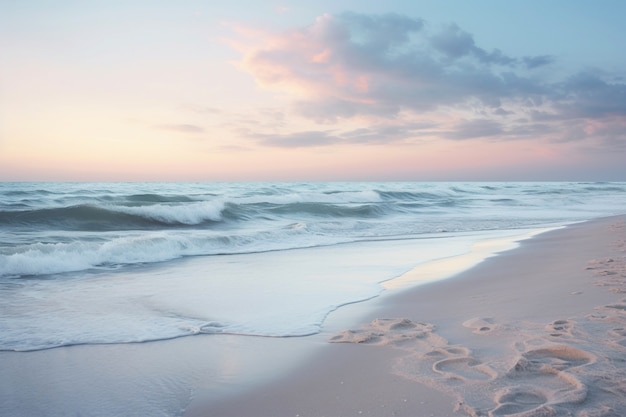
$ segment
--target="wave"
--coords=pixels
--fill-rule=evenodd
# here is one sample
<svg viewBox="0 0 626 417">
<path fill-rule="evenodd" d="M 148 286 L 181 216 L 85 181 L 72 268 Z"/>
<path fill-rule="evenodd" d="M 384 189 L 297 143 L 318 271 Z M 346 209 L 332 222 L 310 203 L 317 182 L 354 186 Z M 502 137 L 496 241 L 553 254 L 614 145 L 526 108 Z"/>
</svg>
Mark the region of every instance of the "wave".
<svg viewBox="0 0 626 417">
<path fill-rule="evenodd" d="M 416 201 L 420 202 L 429 201 L 435 201 L 440 199 L 445 196 L 447 196 L 450 194 L 439 192 L 441 193 L 427 192 L 401 191 L 377 191 L 385 200 L 390 201 Z"/>
<path fill-rule="evenodd" d="M 224 221 L 244 221 L 258 219 L 272 219 L 278 216 L 285 217 L 303 215 L 330 217 L 371 217 L 383 214 L 381 208 L 377 206 L 381 201 L 381 197 L 376 191 L 359 191 L 355 192 L 295 193 L 275 195 L 234 196 L 230 197 L 205 195 L 194 198 L 180 195 L 136 194 L 125 196 L 99 196 L 93 202 L 56 207 L 29 208 L 26 202 L 4 204 L 4 210 L 0 210 L 0 227 L 46 227 L 59 230 L 105 231 L 122 230 L 149 230 L 161 228 L 192 226 L 203 226 L 208 227 Z M 75 199 L 81 200 L 85 198 L 72 196 L 65 199 L 66 202 Z"/>
<path fill-rule="evenodd" d="M 183 205 L 171 205 L 157 204 L 145 206 L 106 206 L 80 205 L 56 208 L 47 208 L 32 210 L 18 210 L 0 211 L 0 226 L 19 227 L 47 226 L 58 229 L 69 230 L 99 231 L 137 229 L 153 229 L 166 226 L 179 225 L 198 225 L 207 222 L 218 222 L 222 220 L 221 212 L 224 208 L 224 204 L 220 202 L 199 202 Z"/>
<path fill-rule="evenodd" d="M 170 205 L 158 204 L 135 207 L 127 207 L 119 206 L 112 208 L 113 211 L 136 216 L 169 225 L 198 225 L 207 222 L 218 222 L 223 220 L 222 213 L 225 207 L 224 201 L 206 201 L 179 205 Z"/>
<path fill-rule="evenodd" d="M 191 193 L 187 195 L 178 193 L 136 193 L 120 194 L 91 191 L 89 196 L 84 189 L 52 201 L 45 200 L 33 203 L 40 192 L 11 191 L 23 197 L 5 203 L 0 209 L 0 226 L 24 228 L 41 226 L 58 230 L 110 231 L 119 230 L 149 230 L 199 226 L 203 228 L 211 228 L 217 224 L 284 219 L 296 221 L 309 218 L 368 219 L 383 217 L 390 214 L 407 213 L 425 208 L 443 210 L 463 208 L 471 209 L 489 202 L 497 205 L 524 206 L 546 203 L 532 198 L 581 196 L 587 193 L 617 193 L 625 191 L 619 184 L 588 184 L 574 186 L 570 184 L 520 184 L 512 191 L 501 191 L 511 186 L 506 184 L 474 184 L 468 183 L 442 186 L 432 184 L 420 187 L 407 187 L 386 188 L 378 184 L 371 184 L 359 190 L 357 186 L 352 189 L 302 190 L 274 187 L 256 189 L 248 187 L 245 191 L 228 189 L 224 192 Z"/>
<path fill-rule="evenodd" d="M 622 192 L 622 193 L 626 192 L 626 188 L 618 186 L 608 185 L 602 186 L 598 184 L 598 185 L 584 187 L 585 191 L 589 191 L 598 192 L 596 191 L 605 192 Z"/>
<path fill-rule="evenodd" d="M 166 261 L 186 256 L 259 252 L 324 245 L 365 239 L 413 236 L 429 233 L 508 229 L 586 219 L 603 214 L 621 213 L 626 202 L 626 183 L 437 183 L 423 184 L 399 183 L 325 183 L 321 184 L 227 184 L 219 185 L 185 184 L 94 184 L 92 191 L 81 187 L 63 192 L 64 184 L 56 184 L 54 191 L 9 189 L 1 192 L 0 211 L 0 276 L 43 275 L 130 264 Z"/>
<path fill-rule="evenodd" d="M 142 204 L 149 203 L 171 203 L 190 202 L 197 201 L 187 196 L 179 195 L 171 195 L 149 194 L 137 194 L 125 197 L 124 199 L 130 202 L 134 202 Z"/>
<path fill-rule="evenodd" d="M 378 205 L 372 204 L 350 205 L 345 205 L 310 203 L 293 203 L 285 205 L 277 205 L 267 208 L 267 212 L 286 215 L 301 214 L 306 214 L 318 217 L 341 218 L 347 217 L 364 218 L 378 217 L 384 214 L 384 209 Z"/>
<path fill-rule="evenodd" d="M 24 226 L 28 227 L 41 226 L 53 226 L 69 230 L 112 230 L 131 227 L 146 228 L 154 226 L 154 222 L 149 221 L 149 219 L 134 215 L 117 212 L 100 207 L 79 205 L 75 206 L 34 210 L 6 211 L 0 212 L 0 224 L 7 226 Z"/>
<path fill-rule="evenodd" d="M 82 271 L 97 268 L 114 268 L 124 265 L 143 264 L 168 261 L 188 256 L 254 253 L 327 245 L 356 240 L 347 238 L 316 236 L 310 234 L 305 223 L 295 223 L 270 231 L 261 231 L 230 234 L 198 231 L 171 233 L 165 231 L 139 232 L 135 235 L 121 236 L 98 240 L 82 240 L 67 242 L 45 243 L 36 243 L 0 248 L 0 277 L 35 276 Z"/>
<path fill-rule="evenodd" d="M 261 194 L 246 196 L 235 198 L 228 201 L 237 204 L 248 205 L 261 204 L 286 205 L 299 203 L 324 204 L 332 204 L 341 205 L 343 204 L 376 203 L 381 201 L 381 194 L 375 190 L 370 189 L 359 191 L 337 191 L 315 192 L 293 192 L 277 194 Z"/>
<path fill-rule="evenodd" d="M 103 242 L 93 242 L 79 241 L 67 243 L 37 243 L 14 248 L 11 253 L 0 254 L 0 276 L 7 276 L 11 277 L 44 275 L 80 271 L 94 268 L 127 264 L 158 262 L 170 260 L 186 255 L 195 254 L 192 245 L 183 238 L 173 238 L 154 236 L 142 236 L 140 237 L 125 237 Z"/>
</svg>

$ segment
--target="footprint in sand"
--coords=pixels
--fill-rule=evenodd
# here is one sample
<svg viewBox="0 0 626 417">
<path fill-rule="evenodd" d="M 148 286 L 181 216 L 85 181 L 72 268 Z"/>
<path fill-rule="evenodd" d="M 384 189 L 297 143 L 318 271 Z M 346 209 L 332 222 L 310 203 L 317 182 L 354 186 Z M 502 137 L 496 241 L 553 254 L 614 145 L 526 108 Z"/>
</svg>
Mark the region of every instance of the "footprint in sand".
<svg viewBox="0 0 626 417">
<path fill-rule="evenodd" d="M 523 353 L 515 365 L 506 376 L 509 382 L 514 383 L 513 387 L 499 391 L 494 398 L 497 405 L 489 414 L 493 416 L 509 416 L 528 417 L 554 415 L 555 411 L 553 407 L 568 403 L 582 403 L 587 398 L 588 388 L 579 378 L 566 371 L 575 368 L 584 366 L 596 361 L 597 357 L 590 353 L 567 345 L 554 345 L 530 350 Z M 537 387 L 542 387 L 540 392 Z"/>
<path fill-rule="evenodd" d="M 516 369 L 526 369 L 530 368 L 537 369 L 553 369 L 558 371 L 581 366 L 586 365 L 595 361 L 596 357 L 590 353 L 567 345 L 556 345 L 543 348 L 530 350 L 522 354 L 522 357 L 516 365 Z"/>
<path fill-rule="evenodd" d="M 617 412 L 611 408 L 606 406 L 602 406 L 602 407 L 595 409 L 588 410 L 584 410 L 579 413 L 577 417 L 623 417 L 623 414 Z"/>
<path fill-rule="evenodd" d="M 568 320 L 557 320 L 546 326 L 546 329 L 552 337 L 573 337 L 573 330 L 575 322 Z"/>
<path fill-rule="evenodd" d="M 425 354 L 425 356 L 430 357 L 434 357 L 441 356 L 439 357 L 462 356 L 467 356 L 470 354 L 470 350 L 468 348 L 461 346 L 451 345 L 453 346 L 447 346 L 437 349 L 431 351 Z"/>
<path fill-rule="evenodd" d="M 345 330 L 340 333 L 330 338 L 328 342 L 335 343 L 354 343 L 375 344 L 380 341 L 380 335 L 369 331 L 349 330 Z"/>
<path fill-rule="evenodd" d="M 466 381 L 478 380 L 482 381 L 494 379 L 497 375 L 495 371 L 475 358 L 469 357 L 459 357 L 455 358 L 444 359 L 437 362 L 432 366 L 433 371 L 448 378 Z"/>
<path fill-rule="evenodd" d="M 606 308 L 613 309 L 619 312 L 620 313 L 626 313 L 626 304 L 620 303 L 616 303 L 618 304 L 613 304 L 605 306 Z"/>
<path fill-rule="evenodd" d="M 533 417 L 538 416 L 552 416 L 554 411 L 553 407 L 568 404 L 578 404 L 584 402 L 588 395 L 588 387 L 580 380 L 567 372 L 552 372 L 537 370 L 516 371 L 508 376 L 509 381 L 515 384 L 506 395 L 495 395 L 496 406 L 488 415 L 499 416 Z M 541 386 L 541 392 L 536 388 Z"/>
<path fill-rule="evenodd" d="M 615 293 L 624 293 L 626 290 L 622 289 L 626 283 L 626 258 L 605 258 L 607 259 L 596 260 L 589 263 L 588 270 L 593 270 L 595 274 L 602 278 L 594 284 L 601 286 L 615 287 L 609 290 Z"/>
<path fill-rule="evenodd" d="M 615 303 L 594 308 L 595 312 L 586 317 L 595 320 L 599 320 L 607 322 L 612 322 L 618 325 L 622 325 L 624 322 L 624 318 L 626 314 L 626 299 L 623 299 Z"/>
<path fill-rule="evenodd" d="M 600 259 L 595 259 L 588 262 L 587 270 L 593 270 L 597 272 L 601 273 L 605 272 L 610 269 L 610 268 L 615 261 L 613 258 L 604 258 Z"/>
<path fill-rule="evenodd" d="M 445 346 L 448 341 L 434 333 L 435 326 L 431 324 L 415 322 L 405 318 L 394 318 L 392 319 L 376 319 L 359 330 L 346 330 L 328 340 L 333 343 L 360 343 L 376 345 L 390 345 L 407 350 L 424 351 L 429 351 L 437 347 Z"/>
<path fill-rule="evenodd" d="M 447 391 L 456 387 L 476 383 L 483 383 L 494 380 L 498 374 L 493 368 L 471 355 L 471 350 L 463 346 L 453 345 L 447 345 L 422 353 L 416 352 L 412 355 L 400 358 L 394 369 L 397 374 L 406 378 L 429 383 Z"/>
<path fill-rule="evenodd" d="M 496 403 L 499 405 L 488 414 L 491 416 L 522 416 L 526 417 L 537 416 L 548 416 L 552 415 L 553 409 L 547 405 L 548 399 L 541 391 L 532 389 L 524 390 L 518 387 L 514 388 L 507 388 L 496 393 Z"/>
<path fill-rule="evenodd" d="M 609 331 L 608 333 L 611 338 L 608 342 L 612 345 L 621 348 L 626 348 L 626 329 L 619 327 L 620 328 L 615 328 Z"/>
<path fill-rule="evenodd" d="M 470 356 L 471 352 L 468 348 L 461 346 L 447 346 L 433 350 L 424 354 L 423 359 L 430 361 L 435 361 L 432 366 L 432 371 L 437 375 L 455 380 L 466 381 L 482 381 L 494 379 L 497 375 L 494 370 L 477 359 Z"/>
<path fill-rule="evenodd" d="M 504 328 L 504 326 L 496 324 L 493 318 L 473 318 L 462 323 L 464 327 L 472 329 L 472 332 L 476 334 L 489 334 L 497 330 L 500 330 Z"/>
</svg>

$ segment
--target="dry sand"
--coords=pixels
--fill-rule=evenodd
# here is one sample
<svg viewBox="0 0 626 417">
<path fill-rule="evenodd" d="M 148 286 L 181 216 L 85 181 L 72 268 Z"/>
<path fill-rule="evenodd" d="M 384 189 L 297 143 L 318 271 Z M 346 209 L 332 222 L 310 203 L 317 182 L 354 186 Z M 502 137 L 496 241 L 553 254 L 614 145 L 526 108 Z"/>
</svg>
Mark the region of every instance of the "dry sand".
<svg viewBox="0 0 626 417">
<path fill-rule="evenodd" d="M 626 215 L 574 225 L 544 234 L 523 242 L 520 248 L 503 253 L 449 279 L 403 291 L 396 295 L 381 297 L 363 320 L 365 324 L 326 336 L 329 342 L 311 361 L 279 380 L 226 399 L 205 404 L 198 400 L 188 411 L 188 416 L 277 416 L 503 416 L 528 417 L 552 416 L 605 417 L 626 416 Z"/>
</svg>

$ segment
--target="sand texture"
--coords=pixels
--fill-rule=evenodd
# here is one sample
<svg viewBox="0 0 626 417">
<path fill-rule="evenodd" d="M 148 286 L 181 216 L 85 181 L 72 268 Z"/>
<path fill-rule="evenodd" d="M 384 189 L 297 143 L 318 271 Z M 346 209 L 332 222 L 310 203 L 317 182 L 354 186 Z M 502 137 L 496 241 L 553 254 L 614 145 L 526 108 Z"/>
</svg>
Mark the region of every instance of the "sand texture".
<svg viewBox="0 0 626 417">
<path fill-rule="evenodd" d="M 624 215 L 575 225 L 543 234 L 523 243 L 521 247 L 504 253 L 452 278 L 381 297 L 361 324 L 328 336 L 329 344 L 318 357 L 279 381 L 272 382 L 239 396 L 194 411 L 193 416 L 347 416 L 358 415 L 381 416 L 487 416 L 542 417 L 546 416 L 609 417 L 626 416 L 626 228 Z"/>
<path fill-rule="evenodd" d="M 377 319 L 357 330 L 348 330 L 330 338 L 331 342 L 357 343 L 378 346 L 390 346 L 405 352 L 394 364 L 392 371 L 399 376 L 418 382 L 454 396 L 456 400 L 455 412 L 472 416 L 496 416 L 541 417 L 545 416 L 614 417 L 626 415 L 626 290 L 626 246 L 624 242 L 625 227 L 623 219 L 610 224 L 606 233 L 612 239 L 611 256 L 589 260 L 585 269 L 591 285 L 600 286 L 617 295 L 614 302 L 596 306 L 584 314 L 563 316 L 550 321 L 502 320 L 496 310 L 492 316 L 474 317 L 462 321 L 461 325 L 483 340 L 466 337 L 462 340 L 450 340 L 442 336 L 434 324 L 426 322 L 415 322 L 407 318 Z M 555 276 L 550 279 L 562 281 L 562 293 L 568 293 L 567 277 Z M 582 297 L 584 291 L 569 291 L 569 297 Z M 553 302 L 558 304 L 560 297 L 555 296 Z"/>
</svg>

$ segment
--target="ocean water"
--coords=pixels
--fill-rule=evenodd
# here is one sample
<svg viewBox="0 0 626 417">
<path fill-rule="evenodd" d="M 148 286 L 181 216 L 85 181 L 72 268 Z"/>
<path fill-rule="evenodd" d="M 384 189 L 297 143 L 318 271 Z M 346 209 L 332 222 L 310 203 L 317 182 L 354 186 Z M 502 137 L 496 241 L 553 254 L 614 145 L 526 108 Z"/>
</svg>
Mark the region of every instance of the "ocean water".
<svg viewBox="0 0 626 417">
<path fill-rule="evenodd" d="M 0 183 L 0 351 L 33 351 L 71 345 L 143 342 L 206 334 L 236 334 L 279 337 L 312 335 L 320 331 L 328 314 L 342 306 L 374 298 L 383 291 L 383 284 L 426 262 L 467 253 L 475 242 L 491 238 L 522 236 L 530 231 L 626 212 L 626 183 L 392 183 Z"/>
</svg>

